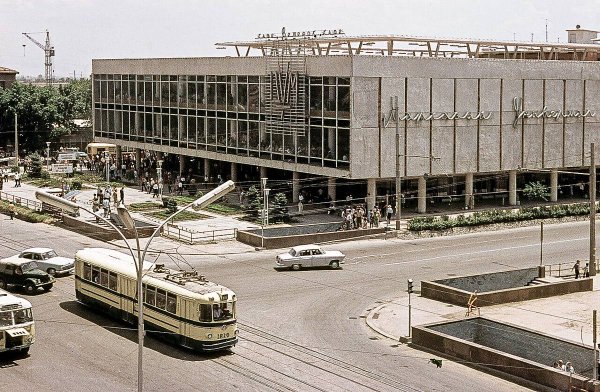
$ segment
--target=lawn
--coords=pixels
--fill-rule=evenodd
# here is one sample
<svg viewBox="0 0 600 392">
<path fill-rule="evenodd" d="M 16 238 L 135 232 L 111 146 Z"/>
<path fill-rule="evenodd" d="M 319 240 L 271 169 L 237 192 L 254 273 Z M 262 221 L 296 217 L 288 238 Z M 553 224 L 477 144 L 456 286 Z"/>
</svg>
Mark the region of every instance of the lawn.
<svg viewBox="0 0 600 392">
<path fill-rule="evenodd" d="M 148 211 L 153 210 L 162 209 L 163 207 L 164 206 L 160 203 L 150 202 L 143 202 L 139 203 L 134 203 L 130 204 L 127 206 L 129 210 L 136 212 Z"/>
<path fill-rule="evenodd" d="M 182 212 L 175 216 L 174 221 L 180 221 L 195 220 L 206 219 L 208 216 L 187 210 Z M 163 220 L 172 214 L 166 209 L 146 213 L 144 214 L 156 219 Z"/>
</svg>

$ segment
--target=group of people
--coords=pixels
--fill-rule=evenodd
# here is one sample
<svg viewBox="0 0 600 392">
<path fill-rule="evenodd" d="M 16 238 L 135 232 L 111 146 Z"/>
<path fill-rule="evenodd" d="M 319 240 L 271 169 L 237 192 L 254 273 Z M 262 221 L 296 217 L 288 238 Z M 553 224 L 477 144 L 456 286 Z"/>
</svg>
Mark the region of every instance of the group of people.
<svg viewBox="0 0 600 392">
<path fill-rule="evenodd" d="M 581 263 L 578 259 L 572 268 L 574 270 L 575 278 L 575 279 L 579 279 L 581 275 Z M 583 277 L 589 277 L 589 263 L 586 263 L 585 267 L 583 267 Z"/>
<path fill-rule="evenodd" d="M 116 186 L 114 189 L 110 184 L 103 189 L 99 185 L 97 191 L 94 195 L 92 201 L 92 212 L 97 213 L 102 207 L 103 211 L 103 218 L 109 218 L 111 214 L 111 204 L 116 207 L 120 204 L 124 204 L 124 198 L 125 194 L 123 185 L 118 191 Z M 96 217 L 96 222 L 98 222 L 100 218 Z M 111 196 L 112 198 L 112 204 L 111 201 Z"/>
<path fill-rule="evenodd" d="M 144 192 L 144 191 L 152 195 L 153 198 L 159 198 L 161 193 L 162 183 L 160 183 L 156 180 L 153 178 L 146 177 L 146 178 L 141 179 L 141 191 Z"/>
<path fill-rule="evenodd" d="M 361 205 L 356 206 L 351 206 L 344 209 L 341 214 L 342 220 L 342 230 L 362 229 L 378 227 L 382 216 L 381 211 L 376 206 L 369 210 Z"/>
<path fill-rule="evenodd" d="M 565 371 L 572 374 L 573 373 L 575 372 L 574 368 L 571 362 L 569 361 L 568 360 L 565 364 L 562 360 L 555 361 L 553 367 L 560 370 Z"/>
</svg>

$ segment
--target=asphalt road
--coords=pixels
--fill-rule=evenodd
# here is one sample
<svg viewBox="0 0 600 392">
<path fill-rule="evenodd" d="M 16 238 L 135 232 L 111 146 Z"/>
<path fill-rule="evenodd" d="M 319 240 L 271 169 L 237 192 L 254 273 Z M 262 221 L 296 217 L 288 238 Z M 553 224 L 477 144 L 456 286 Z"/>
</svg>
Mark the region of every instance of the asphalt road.
<svg viewBox="0 0 600 392">
<path fill-rule="evenodd" d="M 347 254 L 347 264 L 340 270 L 275 271 L 272 267 L 276 250 L 240 254 L 208 255 L 187 248 L 176 258 L 162 254 L 159 260 L 171 266 L 185 261 L 199 270 L 210 279 L 230 287 L 238 294 L 240 342 L 230 353 L 201 355 L 166 344 L 152 337 L 147 337 L 144 355 L 144 389 L 150 391 L 471 391 L 516 391 L 529 389 L 446 359 L 440 369 L 429 363 L 431 355 L 379 336 L 366 326 L 364 318 L 368 311 L 382 302 L 405 296 L 407 278 L 413 278 L 418 291 L 420 281 L 457 275 L 496 271 L 539 264 L 539 227 L 412 241 L 384 240 L 361 241 L 325 246 L 330 249 L 339 249 Z M 129 391 L 137 389 L 137 333 L 127 326 L 75 302 L 73 277 L 62 277 L 51 292 L 26 297 L 33 303 L 37 329 L 37 340 L 26 359 L 7 355 L 0 359 L 1 390 L 104 391 Z M 112 246 L 54 227 L 9 220 L 0 215 L 0 257 L 6 257 L 30 246 L 52 246 L 62 255 L 72 255 L 77 249 L 93 246 Z M 582 222 L 545 226 L 544 257 L 546 263 L 588 258 L 588 225 Z"/>
</svg>

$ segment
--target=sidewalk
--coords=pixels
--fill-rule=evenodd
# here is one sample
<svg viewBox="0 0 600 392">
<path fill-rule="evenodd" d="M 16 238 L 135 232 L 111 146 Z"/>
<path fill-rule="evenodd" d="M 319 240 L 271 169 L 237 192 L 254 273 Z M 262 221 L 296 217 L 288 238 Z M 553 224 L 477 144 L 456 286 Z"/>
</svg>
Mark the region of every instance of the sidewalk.
<svg viewBox="0 0 600 392">
<path fill-rule="evenodd" d="M 559 300 L 555 297 L 484 307 L 480 308 L 480 315 L 496 321 L 509 323 L 531 329 L 560 338 L 593 346 L 592 317 L 593 310 L 598 308 L 600 301 L 600 274 L 594 278 L 594 291 L 569 294 L 560 296 Z M 371 310 L 368 314 L 366 319 L 367 325 L 376 332 L 393 340 L 406 342 L 409 328 L 408 323 L 408 293 L 399 298 L 394 299 Z M 411 296 L 411 324 L 414 326 L 443 321 L 461 320 L 465 318 L 466 308 L 452 305 L 432 300 L 422 297 L 414 292 Z"/>
</svg>

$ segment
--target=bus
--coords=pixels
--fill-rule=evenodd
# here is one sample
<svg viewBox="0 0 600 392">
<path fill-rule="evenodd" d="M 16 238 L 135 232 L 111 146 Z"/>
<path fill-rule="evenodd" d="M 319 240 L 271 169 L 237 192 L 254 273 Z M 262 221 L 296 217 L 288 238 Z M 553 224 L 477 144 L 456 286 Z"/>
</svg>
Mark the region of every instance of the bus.
<svg viewBox="0 0 600 392">
<path fill-rule="evenodd" d="M 0 352 L 13 351 L 17 352 L 23 355 L 27 355 L 31 346 L 35 340 L 35 329 L 31 303 L 24 299 L 13 295 L 4 290 L 0 290 Z"/>
<path fill-rule="evenodd" d="M 143 275 L 144 326 L 148 333 L 155 332 L 158 337 L 180 346 L 199 351 L 216 351 L 232 348 L 238 341 L 238 332 L 236 318 L 236 293 L 223 286 L 209 281 L 196 271 L 177 271 L 167 268 L 163 265 L 143 262 Z M 118 251 L 102 248 L 87 248 L 75 252 L 75 283 L 76 297 L 81 303 L 100 310 L 129 324 L 137 325 L 137 298 L 136 269 L 133 258 Z"/>
</svg>

